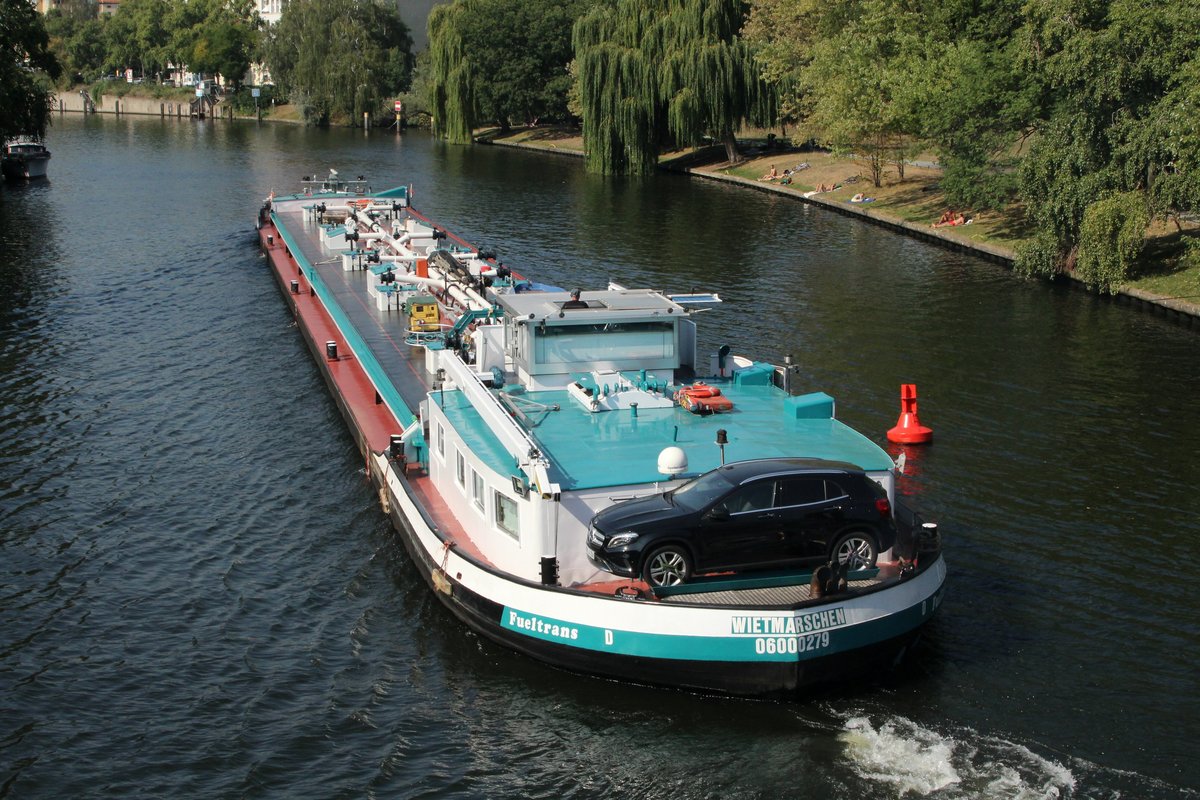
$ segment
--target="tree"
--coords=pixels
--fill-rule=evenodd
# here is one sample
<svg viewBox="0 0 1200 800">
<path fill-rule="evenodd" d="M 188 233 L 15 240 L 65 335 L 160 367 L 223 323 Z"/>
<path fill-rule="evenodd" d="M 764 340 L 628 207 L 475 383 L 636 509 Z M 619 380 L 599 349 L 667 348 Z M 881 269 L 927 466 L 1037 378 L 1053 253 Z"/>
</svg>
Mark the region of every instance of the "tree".
<svg viewBox="0 0 1200 800">
<path fill-rule="evenodd" d="M 187 62 L 191 69 L 198 72 L 221 75 L 235 87 L 241 83 L 249 67 L 251 54 L 254 44 L 254 31 L 246 26 L 229 21 L 215 21 L 207 25 L 199 34 L 193 47 L 191 59 Z"/>
<path fill-rule="evenodd" d="M 568 68 L 571 58 L 571 29 L 587 0 L 456 0 L 451 4 L 435 7 L 430 16 L 431 90 L 437 134 L 461 144 L 470 141 L 471 132 L 481 121 L 493 121 L 504 130 L 515 124 L 535 124 L 543 118 L 562 120 L 568 118 L 567 97 L 572 81 Z"/>
<path fill-rule="evenodd" d="M 191 71 L 208 74 L 218 74 L 235 86 L 241 82 L 248 69 L 251 58 L 258 48 L 260 22 L 251 0 L 153 0 L 165 4 L 166 20 L 164 27 L 167 37 L 157 52 L 162 63 L 187 64 Z"/>
<path fill-rule="evenodd" d="M 98 18 L 96 5 L 85 0 L 66 0 L 47 13 L 44 22 L 49 39 L 49 46 L 63 70 L 63 79 L 68 87 L 74 81 L 95 79 L 103 69 L 105 59 L 104 34 L 104 23 L 109 17 Z"/>
<path fill-rule="evenodd" d="M 605 174 L 646 173 L 655 166 L 659 149 L 663 144 L 697 145 L 708 135 L 724 142 L 730 162 L 738 159 L 734 132 L 742 123 L 767 124 L 775 118 L 778 94 L 774 86 L 763 79 L 752 47 L 739 36 L 749 8 L 739 0 L 619 0 L 614 4 L 596 5 L 577 22 L 573 31 L 588 169 Z"/>
<path fill-rule="evenodd" d="M 48 87 L 38 80 L 35 70 L 42 70 L 52 79 L 59 75 L 59 65 L 49 49 L 49 40 L 41 18 L 31 3 L 20 0 L 4 0 L 0 5 L 0 137 L 10 137 L 24 134 L 43 135 L 49 122 L 51 95 Z"/>
<path fill-rule="evenodd" d="M 106 67 L 115 71 L 136 66 L 141 75 L 160 73 L 167 63 L 168 47 L 171 35 L 166 25 L 168 14 L 168 0 L 123 0 L 117 12 L 113 14 L 104 27 L 107 54 Z"/>
<path fill-rule="evenodd" d="M 407 89 L 412 69 L 411 38 L 395 7 L 371 0 L 290 0 L 279 22 L 272 30 L 267 49 L 267 63 L 277 83 L 300 105 L 306 121 L 327 124 L 333 115 L 342 115 L 357 123 L 365 111 L 376 115 L 382 110 L 384 102 Z"/>
<path fill-rule="evenodd" d="M 476 82 L 475 72 L 465 42 L 466 18 L 471 14 L 467 2 L 455 2 L 450 4 L 436 6 L 431 10 L 428 22 L 430 65 L 429 85 L 433 130 L 435 135 L 458 144 L 470 143 L 477 113 Z"/>
<path fill-rule="evenodd" d="M 1035 125 L 1036 137 L 1020 171 L 1022 196 L 1039 234 L 1034 242 L 1018 251 L 1017 268 L 1028 273 L 1051 273 L 1076 267 L 1081 257 L 1088 269 L 1103 263 L 1096 254 L 1095 241 L 1113 242 L 1118 230 L 1123 242 L 1129 239 L 1129 226 L 1140 220 L 1129 193 L 1137 192 L 1141 204 L 1156 209 L 1197 207 L 1198 146 L 1193 116 L 1186 121 L 1179 116 L 1195 112 L 1197 93 L 1186 79 L 1197 74 L 1194 54 L 1200 46 L 1200 9 L 1190 2 L 1146 6 L 1136 0 L 1030 0 L 1022 33 L 1026 79 L 1037 82 L 1040 101 Z M 1098 287 L 1105 288 L 1120 276 L 1106 268 L 1096 271 Z"/>
</svg>

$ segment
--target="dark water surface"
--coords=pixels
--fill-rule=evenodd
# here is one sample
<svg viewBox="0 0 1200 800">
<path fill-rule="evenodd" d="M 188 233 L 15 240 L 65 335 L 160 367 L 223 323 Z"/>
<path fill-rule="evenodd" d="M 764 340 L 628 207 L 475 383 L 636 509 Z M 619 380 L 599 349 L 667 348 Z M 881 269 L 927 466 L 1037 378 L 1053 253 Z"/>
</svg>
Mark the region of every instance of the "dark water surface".
<svg viewBox="0 0 1200 800">
<path fill-rule="evenodd" d="M 127 797 L 1173 798 L 1200 794 L 1200 571 L 1194 551 L 1200 542 L 1200 332 L 1077 291 L 1018 281 L 1004 269 L 772 196 L 672 175 L 634 182 L 587 177 L 576 160 L 490 148 L 441 147 L 423 136 L 67 116 L 50 130 L 52 181 L 0 191 L 0 798 Z M 806 383 L 837 396 L 840 417 L 880 440 L 897 419 L 899 383 L 916 382 L 935 445 L 910 451 L 906 487 L 944 525 L 951 592 L 914 658 L 893 677 L 800 703 L 758 703 L 622 685 L 556 671 L 478 639 L 439 606 L 411 566 L 362 473 L 362 463 L 254 246 L 250 230 L 259 200 L 331 165 L 344 175 L 367 174 L 378 188 L 413 182 L 420 209 L 530 275 L 559 284 L 601 287 L 607 279 L 674 290 L 715 289 L 730 303 L 704 318 L 705 344 L 774 360 L 794 353 Z"/>
</svg>

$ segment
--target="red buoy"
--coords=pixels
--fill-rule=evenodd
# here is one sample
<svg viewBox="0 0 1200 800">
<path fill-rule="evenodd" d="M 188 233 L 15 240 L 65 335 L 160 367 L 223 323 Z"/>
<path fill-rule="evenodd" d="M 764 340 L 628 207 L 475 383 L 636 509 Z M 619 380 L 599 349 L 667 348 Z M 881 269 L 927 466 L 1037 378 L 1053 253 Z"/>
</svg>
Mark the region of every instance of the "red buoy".
<svg viewBox="0 0 1200 800">
<path fill-rule="evenodd" d="M 915 384 L 903 384 L 901 388 L 901 412 L 897 425 L 887 432 L 888 441 L 905 444 L 918 444 L 931 442 L 932 436 L 932 429 L 921 425 L 917 413 L 917 393 Z"/>
</svg>

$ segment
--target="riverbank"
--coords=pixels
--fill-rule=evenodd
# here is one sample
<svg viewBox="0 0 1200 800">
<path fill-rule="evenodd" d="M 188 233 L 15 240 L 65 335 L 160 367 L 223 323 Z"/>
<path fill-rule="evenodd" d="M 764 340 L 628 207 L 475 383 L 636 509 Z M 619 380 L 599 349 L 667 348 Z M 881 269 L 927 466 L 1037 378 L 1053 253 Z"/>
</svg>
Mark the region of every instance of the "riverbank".
<svg viewBox="0 0 1200 800">
<path fill-rule="evenodd" d="M 943 246 L 968 251 L 992 261 L 1012 266 L 1016 247 L 1031 235 L 1019 206 L 1010 207 L 1006 212 L 964 213 L 964 224 L 952 226 L 933 226 L 948 208 L 939 186 L 940 170 L 932 163 L 920 162 L 906 166 L 902 180 L 893 172 L 884 176 L 883 186 L 877 188 L 864 176 L 861 163 L 820 150 L 773 149 L 751 146 L 743 148 L 748 160 L 734 166 L 727 164 L 721 147 L 665 154 L 659 162 L 662 168 L 709 179 L 738 184 L 751 189 L 779 194 Z M 1168 290 L 1163 292 L 1164 274 L 1147 274 L 1121 287 L 1113 295 L 1114 299 L 1175 316 L 1191 324 L 1200 319 L 1200 271 L 1196 268 L 1169 273 Z M 575 132 L 551 128 L 520 129 L 503 134 L 493 129 L 479 132 L 477 142 L 528 149 L 575 157 L 584 156 L 582 137 Z M 1173 237 L 1163 228 L 1152 243 Z M 1062 277 L 1082 287 L 1083 282 L 1067 274 Z M 765 180 L 774 168 L 777 178 Z M 1187 233 L 1197 234 L 1193 224 Z M 785 169 L 790 180 L 783 182 Z"/>
<path fill-rule="evenodd" d="M 116 93 L 101 93 L 97 99 L 78 88 L 57 93 L 52 102 L 52 110 L 58 113 L 90 113 L 187 118 L 191 117 L 191 103 L 194 99 L 194 94 L 183 90 L 165 92 L 158 96 L 137 94 L 132 92 Z M 260 113 L 237 113 L 232 104 L 227 102 L 218 102 L 205 116 L 210 119 L 227 120 L 251 120 L 303 124 L 297 109 L 289 105 L 264 106 Z"/>
</svg>

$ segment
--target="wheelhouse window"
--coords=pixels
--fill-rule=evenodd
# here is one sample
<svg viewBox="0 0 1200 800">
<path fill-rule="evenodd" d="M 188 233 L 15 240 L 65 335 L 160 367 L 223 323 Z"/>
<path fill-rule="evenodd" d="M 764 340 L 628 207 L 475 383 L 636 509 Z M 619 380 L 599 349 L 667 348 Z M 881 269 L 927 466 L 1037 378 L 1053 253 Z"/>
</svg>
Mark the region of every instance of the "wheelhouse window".
<svg viewBox="0 0 1200 800">
<path fill-rule="evenodd" d="M 669 359 L 675 356 L 675 329 L 673 321 L 659 322 L 612 322 L 600 324 L 550 326 L 538 332 L 535 342 L 535 362 L 542 365 L 571 364 L 601 362 L 612 358 L 612 353 L 620 353 L 622 359 Z"/>
<path fill-rule="evenodd" d="M 515 501 L 497 490 L 495 494 L 495 518 L 497 526 L 514 538 L 519 538 L 518 506 Z"/>
<path fill-rule="evenodd" d="M 466 472 L 465 457 L 461 451 L 456 449 L 456 479 L 459 486 L 465 488 L 466 484 Z"/>
<path fill-rule="evenodd" d="M 437 446 L 439 455 L 444 457 L 445 451 L 445 433 L 443 425 L 440 422 L 437 427 Z"/>
</svg>

